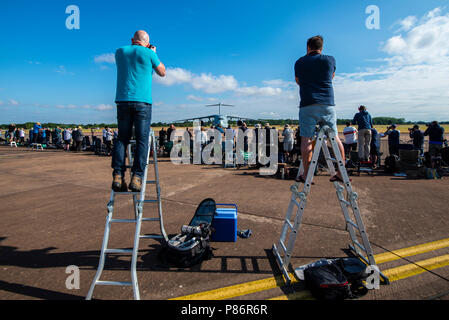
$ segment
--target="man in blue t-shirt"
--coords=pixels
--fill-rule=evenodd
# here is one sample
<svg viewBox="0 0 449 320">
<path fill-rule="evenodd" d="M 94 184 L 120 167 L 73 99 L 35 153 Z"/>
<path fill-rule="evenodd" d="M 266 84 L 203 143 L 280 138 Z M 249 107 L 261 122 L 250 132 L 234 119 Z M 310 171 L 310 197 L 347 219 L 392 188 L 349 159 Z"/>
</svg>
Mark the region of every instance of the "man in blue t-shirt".
<svg viewBox="0 0 449 320">
<path fill-rule="evenodd" d="M 359 107 L 359 113 L 355 114 L 352 123 L 354 125 L 358 125 L 358 153 L 360 161 L 367 161 L 370 154 L 370 147 L 371 143 L 373 122 L 371 116 L 363 105 Z"/>
<path fill-rule="evenodd" d="M 336 62 L 334 57 L 322 54 L 323 46 L 323 38 L 320 36 L 311 37 L 307 42 L 307 55 L 300 58 L 295 65 L 295 79 L 300 88 L 300 94 L 301 100 L 300 105 L 299 120 L 301 140 L 301 152 L 303 161 L 304 171 L 303 175 L 298 177 L 297 182 L 305 182 L 312 156 L 312 139 L 315 133 L 316 125 L 327 125 L 335 131 L 336 135 L 336 139 L 344 162 L 345 160 L 344 148 L 338 136 L 337 121 L 334 99 L 334 93 L 332 81 L 335 75 L 336 67 Z M 342 177 L 339 171 L 336 176 L 332 177 L 330 181 L 342 181 Z"/>
<path fill-rule="evenodd" d="M 132 179 L 128 189 L 134 192 L 141 192 L 142 182 L 147 163 L 148 145 L 152 111 L 152 80 L 153 70 L 161 77 L 165 77 L 165 66 L 160 61 L 156 53 L 156 47 L 150 45 L 150 36 L 144 31 L 137 31 L 132 40 L 132 45 L 118 48 L 115 55 L 117 70 L 117 87 L 116 94 L 118 129 L 119 131 L 117 140 L 114 146 L 112 161 L 113 175 L 112 189 L 117 192 L 123 192 L 128 190 L 124 177 L 126 169 L 126 149 L 132 136 L 133 128 L 135 128 L 136 149 L 132 170 Z"/>
</svg>

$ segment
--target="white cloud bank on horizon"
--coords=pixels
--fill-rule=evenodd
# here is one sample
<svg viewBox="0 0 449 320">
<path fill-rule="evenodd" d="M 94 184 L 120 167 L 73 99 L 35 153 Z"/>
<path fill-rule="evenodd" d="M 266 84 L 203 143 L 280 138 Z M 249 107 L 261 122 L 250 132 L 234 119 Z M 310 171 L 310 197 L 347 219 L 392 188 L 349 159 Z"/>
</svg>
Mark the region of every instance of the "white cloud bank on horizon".
<svg viewBox="0 0 449 320">
<path fill-rule="evenodd" d="M 443 14 L 442 8 L 435 8 L 421 17 L 409 16 L 396 22 L 392 27 L 399 27 L 388 40 L 380 44 L 380 50 L 388 57 L 376 59 L 378 67 L 368 68 L 356 73 L 337 73 L 334 84 L 338 118 L 348 118 L 353 116 L 360 104 L 366 105 L 374 116 L 384 116 L 401 117 L 411 121 L 449 120 L 449 13 Z M 240 86 L 237 80 L 231 75 L 196 74 L 181 68 L 167 68 L 167 78 L 161 79 L 155 78 L 156 82 L 169 86 L 182 84 L 208 94 L 213 94 L 229 92 L 234 94 L 233 104 L 241 107 L 238 114 L 249 117 L 257 117 L 276 114 L 281 118 L 297 118 L 299 99 L 298 89 L 295 83 L 278 79 L 262 81 L 263 86 Z M 195 100 L 191 94 L 189 100 Z"/>
<path fill-rule="evenodd" d="M 449 14 L 443 15 L 441 8 L 436 8 L 420 18 L 414 17 L 408 17 L 399 23 L 406 31 L 390 38 L 381 46 L 381 50 L 390 56 L 382 60 L 384 64 L 359 73 L 345 74 L 338 75 L 335 80 L 335 89 L 340 109 L 345 114 L 354 109 L 358 105 L 363 104 L 367 105 L 373 114 L 378 115 L 402 117 L 408 120 L 449 120 Z"/>
</svg>

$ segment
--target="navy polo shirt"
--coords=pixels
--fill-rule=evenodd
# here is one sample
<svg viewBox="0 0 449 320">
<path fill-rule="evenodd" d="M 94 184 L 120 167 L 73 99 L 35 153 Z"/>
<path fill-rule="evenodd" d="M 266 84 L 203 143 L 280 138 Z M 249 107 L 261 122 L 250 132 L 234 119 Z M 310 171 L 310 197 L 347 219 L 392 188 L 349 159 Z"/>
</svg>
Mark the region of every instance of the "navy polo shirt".
<svg viewBox="0 0 449 320">
<path fill-rule="evenodd" d="M 320 54 L 313 53 L 300 58 L 295 65 L 295 76 L 299 79 L 300 87 L 300 94 L 301 100 L 300 107 L 304 107 L 316 104 L 330 106 L 335 106 L 334 99 L 334 92 L 332 82 L 334 74 L 336 70 L 336 61 L 334 57 Z"/>
</svg>

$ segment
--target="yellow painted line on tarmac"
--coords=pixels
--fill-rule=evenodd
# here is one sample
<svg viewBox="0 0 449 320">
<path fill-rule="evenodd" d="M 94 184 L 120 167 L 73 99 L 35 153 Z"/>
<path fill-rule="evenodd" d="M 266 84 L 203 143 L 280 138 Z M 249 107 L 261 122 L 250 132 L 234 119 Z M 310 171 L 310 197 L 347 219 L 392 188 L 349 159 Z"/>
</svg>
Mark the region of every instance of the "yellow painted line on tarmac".
<svg viewBox="0 0 449 320">
<path fill-rule="evenodd" d="M 285 285 L 285 283 L 282 276 L 277 276 L 230 286 L 179 297 L 170 300 L 223 300 L 258 292 L 268 290 Z M 436 250 L 447 247 L 449 247 L 449 238 L 405 248 L 379 254 L 374 256 L 377 265 L 383 263 L 400 259 L 404 257 L 416 255 Z M 290 274 L 293 283 L 298 281 L 294 275 Z M 398 269 L 398 272 L 414 272 L 403 269 Z M 397 273 L 392 271 L 392 277 L 395 278 Z M 383 273 L 390 278 L 384 271 Z M 394 270 L 395 268 L 389 270 Z"/>
<path fill-rule="evenodd" d="M 388 277 L 390 282 L 392 282 L 411 277 L 428 271 L 447 266 L 449 266 L 449 255 L 444 255 L 438 257 L 432 258 L 401 266 L 385 270 L 383 273 Z M 303 290 L 289 294 L 280 296 L 269 299 L 270 300 L 301 300 L 314 299 L 310 291 L 306 290 Z"/>
<path fill-rule="evenodd" d="M 397 267 L 386 270 L 384 273 L 389 279 L 391 282 L 403 279 L 417 275 L 425 272 L 428 270 L 432 270 L 443 267 L 449 266 L 449 254 L 441 256 L 420 261 L 402 266 Z"/>
<path fill-rule="evenodd" d="M 235 297 L 240 296 L 271 289 L 285 285 L 284 280 L 282 276 L 273 277 L 249 282 L 244 283 L 207 291 L 185 296 L 179 297 L 170 300 L 223 300 L 230 299 Z M 292 275 L 294 274 L 289 274 L 292 280 L 292 284 L 299 281 Z"/>
<path fill-rule="evenodd" d="M 412 256 L 432 251 L 444 248 L 449 246 L 449 238 L 444 239 L 423 244 L 401 249 L 396 250 L 379 254 L 374 257 L 377 264 L 388 262 L 400 259 L 404 257 Z"/>
</svg>

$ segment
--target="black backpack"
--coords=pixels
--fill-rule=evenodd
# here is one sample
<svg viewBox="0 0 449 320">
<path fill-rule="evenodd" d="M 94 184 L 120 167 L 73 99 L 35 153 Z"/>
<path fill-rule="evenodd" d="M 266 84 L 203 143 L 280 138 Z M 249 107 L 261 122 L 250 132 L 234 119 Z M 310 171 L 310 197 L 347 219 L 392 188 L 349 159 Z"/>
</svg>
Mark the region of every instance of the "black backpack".
<svg viewBox="0 0 449 320">
<path fill-rule="evenodd" d="M 359 259 L 353 258 L 345 258 L 341 259 L 337 259 L 329 260 L 325 263 L 315 266 L 309 267 L 304 270 L 304 274 L 305 282 L 307 287 L 318 300 L 336 300 L 353 299 L 358 298 L 366 294 L 369 290 L 364 286 L 363 282 L 369 275 L 365 273 L 366 267 Z"/>
<path fill-rule="evenodd" d="M 385 158 L 385 172 L 388 173 L 392 173 L 396 172 L 399 168 L 399 157 L 395 155 L 391 155 Z"/>
<path fill-rule="evenodd" d="M 216 210 L 216 202 L 212 199 L 207 199 L 202 201 L 189 225 L 183 226 L 181 229 L 181 233 L 171 238 L 167 243 L 163 251 L 163 254 L 167 262 L 179 268 L 188 268 L 198 264 L 205 260 L 210 259 L 213 255 L 212 249 L 210 245 L 210 236 L 213 231 L 211 227 Z"/>
</svg>

